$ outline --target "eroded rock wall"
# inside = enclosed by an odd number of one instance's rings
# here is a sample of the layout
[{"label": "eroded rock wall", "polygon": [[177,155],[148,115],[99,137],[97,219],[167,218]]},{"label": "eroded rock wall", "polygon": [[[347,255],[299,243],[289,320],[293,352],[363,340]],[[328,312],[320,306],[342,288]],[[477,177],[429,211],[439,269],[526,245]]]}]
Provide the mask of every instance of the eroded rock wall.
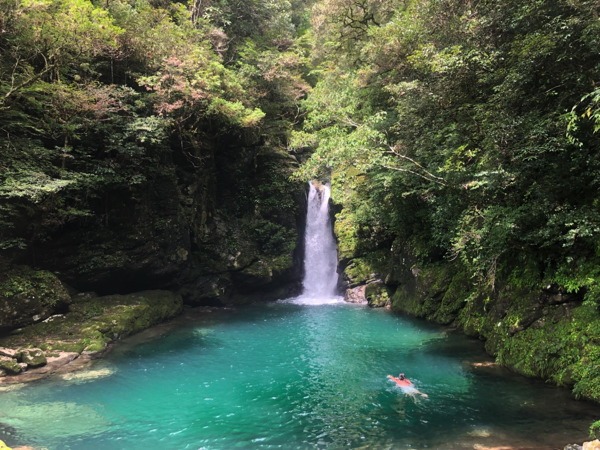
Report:
[{"label": "eroded rock wall", "polygon": [[[74,292],[91,291],[104,295],[128,293],[148,289],[168,289],[180,293],[189,305],[218,305],[291,295],[299,286],[301,277],[300,234],[298,230],[302,226],[304,186],[300,183],[290,183],[288,177],[298,164],[286,151],[265,145],[257,136],[232,135],[206,139],[202,162],[177,152],[160,167],[146,170],[147,180],[139,185],[123,187],[115,186],[89,198],[86,204],[92,214],[67,223],[44,228],[44,235],[32,240],[26,250],[14,253],[4,261],[8,265],[20,264],[53,273]],[[19,320],[24,325],[52,312],[32,307],[28,319]],[[9,317],[10,311],[0,310],[0,316]],[[44,293],[45,302],[54,302]]]}]

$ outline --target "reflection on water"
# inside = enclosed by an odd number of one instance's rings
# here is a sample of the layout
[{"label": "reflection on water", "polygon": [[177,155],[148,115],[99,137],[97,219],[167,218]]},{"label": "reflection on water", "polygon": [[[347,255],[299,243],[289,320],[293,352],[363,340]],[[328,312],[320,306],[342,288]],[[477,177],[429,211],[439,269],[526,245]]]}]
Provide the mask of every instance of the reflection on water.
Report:
[{"label": "reflection on water", "polygon": [[[474,370],[471,361],[487,361],[480,343],[433,326],[356,305],[336,304],[309,306],[287,302],[183,318],[169,329],[123,344],[105,360],[68,380],[55,380],[33,384],[19,390],[0,393],[0,438],[8,442],[42,446],[51,449],[118,449],[343,448],[417,448],[472,449],[476,446],[507,446],[538,448],[560,448],[566,443],[585,440],[588,425],[599,416],[597,407],[572,400],[567,392],[509,374],[499,369]],[[385,378],[387,374],[406,373],[429,398],[410,399]]]}]

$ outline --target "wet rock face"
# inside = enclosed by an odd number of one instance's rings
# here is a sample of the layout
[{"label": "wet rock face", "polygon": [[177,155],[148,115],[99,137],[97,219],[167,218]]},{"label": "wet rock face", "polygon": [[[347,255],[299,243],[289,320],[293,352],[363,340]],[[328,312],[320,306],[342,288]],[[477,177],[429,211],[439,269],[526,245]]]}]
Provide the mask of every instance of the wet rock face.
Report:
[{"label": "wet rock face", "polygon": [[288,183],[287,178],[297,163],[288,156],[254,142],[240,142],[238,137],[222,142],[206,142],[205,157],[201,170],[182,161],[173,161],[151,171],[143,184],[117,187],[102,193],[102,199],[91,199],[86,207],[91,213],[89,217],[46,231],[47,238],[35,244],[35,252],[19,254],[14,260],[60,273],[60,279],[78,291],[93,291],[101,295],[122,294],[151,289],[178,290],[189,305],[212,305],[222,303],[235,296],[279,289],[284,284],[301,279],[301,260],[298,247],[303,186]]},{"label": "wet rock face", "polygon": [[46,271],[35,270],[22,266],[17,266],[8,270],[4,269],[0,275],[0,332],[15,329],[41,321],[58,312],[64,311],[70,302],[70,296],[66,289],[56,276]]},{"label": "wet rock face", "polygon": [[360,304],[368,302],[365,295],[366,285],[362,285],[356,287],[347,289],[344,296],[344,301],[351,303],[358,303]]},{"label": "wet rock face", "polygon": [[190,240],[185,208],[181,201],[183,195],[175,175],[165,169],[165,173],[155,174],[151,181],[134,192],[124,191],[105,192],[106,202],[102,205],[90,205],[91,209],[100,208],[93,219],[53,233],[47,241],[37,244],[35,263],[38,267],[50,268],[60,274],[61,280],[80,291],[93,291],[103,294],[122,293],[162,287],[186,266],[190,253]]},{"label": "wet rock face", "polygon": [[382,307],[389,307],[390,303],[389,295],[385,284],[380,280],[373,280],[366,284],[351,288],[346,290],[344,298],[346,302],[355,303],[366,303],[371,307],[377,308]]}]

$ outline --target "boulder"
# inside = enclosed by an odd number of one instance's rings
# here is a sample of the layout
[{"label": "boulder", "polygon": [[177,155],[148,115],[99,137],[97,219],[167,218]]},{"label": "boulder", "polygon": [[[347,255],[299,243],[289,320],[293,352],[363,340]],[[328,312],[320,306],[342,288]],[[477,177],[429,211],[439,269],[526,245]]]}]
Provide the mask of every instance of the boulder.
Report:
[{"label": "boulder", "polygon": [[41,367],[47,364],[47,360],[45,354],[41,349],[35,348],[28,349],[24,349],[17,352],[16,357],[18,362],[27,364],[27,368],[34,368]]},{"label": "boulder", "polygon": [[351,303],[358,303],[362,304],[368,302],[365,295],[366,285],[362,285],[352,288],[345,290],[344,301]]},{"label": "boulder", "polygon": [[9,269],[1,268],[0,277],[0,331],[7,331],[42,321],[54,314],[66,310],[70,301],[70,296],[66,288],[55,275],[47,271],[37,270],[24,266],[17,266]]},{"label": "boulder", "polygon": [[11,358],[5,357],[0,357],[0,371],[4,372],[9,375],[15,375],[20,373],[23,371],[23,367],[15,360]]},{"label": "boulder", "polygon": [[386,287],[382,280],[377,280],[366,285],[365,290],[365,296],[370,307],[386,307],[390,305],[390,298]]},{"label": "boulder", "polygon": [[17,351],[13,349],[4,347],[0,347],[0,356],[3,356],[16,359],[16,355]]},{"label": "boulder", "polygon": [[583,443],[582,449],[585,450],[600,450],[600,440],[596,439],[596,440]]}]

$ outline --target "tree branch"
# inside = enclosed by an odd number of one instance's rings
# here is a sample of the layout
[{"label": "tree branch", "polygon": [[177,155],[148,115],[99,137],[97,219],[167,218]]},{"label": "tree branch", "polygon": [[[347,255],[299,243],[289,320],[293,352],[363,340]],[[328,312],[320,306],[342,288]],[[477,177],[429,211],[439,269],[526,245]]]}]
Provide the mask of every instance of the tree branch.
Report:
[{"label": "tree branch", "polygon": [[34,82],[55,68],[55,64],[47,65],[45,69],[24,81],[20,83],[15,86],[15,78],[14,74],[16,70],[16,65],[11,78],[12,84],[9,90],[0,101],[0,105],[4,104],[8,98],[12,96],[16,92]]},{"label": "tree branch", "polygon": [[[388,152],[399,158],[406,160],[410,162],[416,166],[421,170],[429,177],[431,178],[431,181],[435,181],[437,183],[445,186],[447,185],[445,181],[442,177],[437,176],[433,174],[426,169],[419,163],[415,160],[403,154],[398,151],[397,146],[389,146],[390,151]],[[390,168],[392,167],[387,167]],[[425,178],[427,177],[422,177]]]}]

